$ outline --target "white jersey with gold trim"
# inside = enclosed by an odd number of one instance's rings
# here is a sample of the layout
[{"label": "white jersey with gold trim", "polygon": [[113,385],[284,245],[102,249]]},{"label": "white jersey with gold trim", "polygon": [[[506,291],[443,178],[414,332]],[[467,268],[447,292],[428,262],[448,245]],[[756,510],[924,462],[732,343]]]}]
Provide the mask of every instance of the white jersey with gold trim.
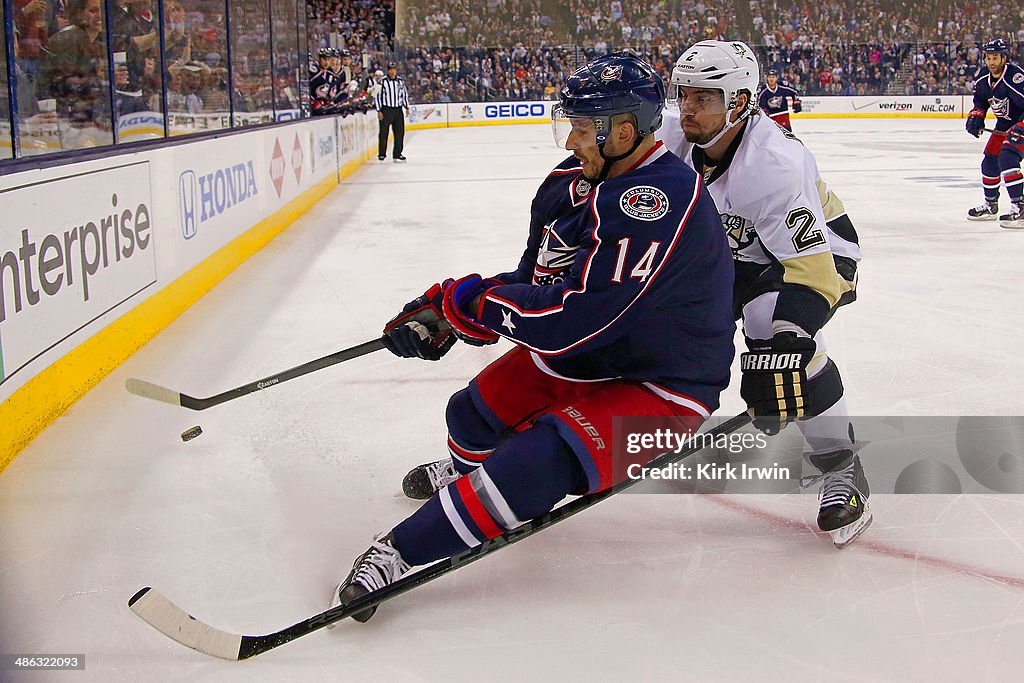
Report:
[{"label": "white jersey with gold trim", "polygon": [[[861,251],[841,201],[822,181],[813,155],[800,141],[765,116],[756,115],[748,119],[739,141],[718,165],[704,164],[701,150],[686,141],[680,128],[678,112],[667,108],[663,125],[658,134],[668,148],[701,174],[718,208],[737,262],[767,265],[778,263],[785,268],[784,281],[807,286],[822,294],[833,306],[848,287],[837,274],[831,256],[836,255],[858,262],[861,258]],[[843,236],[837,234],[833,226],[850,234]]]}]

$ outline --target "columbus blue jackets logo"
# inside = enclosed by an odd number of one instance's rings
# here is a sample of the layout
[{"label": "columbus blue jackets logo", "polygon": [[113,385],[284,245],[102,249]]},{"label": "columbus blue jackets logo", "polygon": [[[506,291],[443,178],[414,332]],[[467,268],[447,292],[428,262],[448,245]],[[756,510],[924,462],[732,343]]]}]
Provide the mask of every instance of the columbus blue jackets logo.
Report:
[{"label": "columbus blue jackets logo", "polygon": [[623,69],[622,65],[610,65],[603,69],[600,75],[600,80],[607,82],[617,80],[621,80]]},{"label": "columbus blue jackets logo", "polygon": [[1020,73],[1014,75],[1012,79],[1013,83],[1018,84],[1024,83],[1024,74]]},{"label": "columbus blue jackets logo", "polygon": [[562,281],[571,268],[575,260],[579,245],[569,245],[562,238],[555,229],[555,222],[546,226],[544,236],[537,254],[533,280],[535,285],[545,285],[556,284]]},{"label": "columbus blue jackets logo", "polygon": [[1009,98],[998,98],[994,97],[989,100],[992,113],[996,118],[1008,118],[1009,114],[1009,104],[1010,106]]},{"label": "columbus blue jackets logo", "polygon": [[784,103],[784,98],[780,96],[773,96],[768,98],[767,103],[769,108],[779,108],[783,107]]},{"label": "columbus blue jackets logo", "polygon": [[647,221],[656,221],[669,211],[669,199],[660,189],[650,186],[636,186],[624,192],[620,198],[620,206],[624,213],[636,219]]}]

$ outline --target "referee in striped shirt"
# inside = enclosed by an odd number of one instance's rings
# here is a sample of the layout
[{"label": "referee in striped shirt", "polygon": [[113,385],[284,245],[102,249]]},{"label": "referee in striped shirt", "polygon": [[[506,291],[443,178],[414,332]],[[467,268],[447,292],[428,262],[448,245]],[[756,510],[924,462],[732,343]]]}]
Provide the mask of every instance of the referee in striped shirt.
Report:
[{"label": "referee in striped shirt", "polygon": [[395,62],[387,64],[387,76],[382,79],[380,91],[376,99],[376,108],[378,113],[379,131],[378,160],[383,161],[385,157],[389,128],[393,128],[394,133],[393,156],[393,162],[405,162],[406,158],[403,153],[405,125],[404,114],[408,113],[409,103],[409,97],[403,80],[397,76],[397,68]]}]

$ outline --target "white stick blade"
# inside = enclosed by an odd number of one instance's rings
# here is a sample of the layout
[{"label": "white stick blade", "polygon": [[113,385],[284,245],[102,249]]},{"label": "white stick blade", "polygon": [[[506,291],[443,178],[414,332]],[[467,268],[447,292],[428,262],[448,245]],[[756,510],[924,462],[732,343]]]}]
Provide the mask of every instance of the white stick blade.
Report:
[{"label": "white stick blade", "polygon": [[190,648],[209,655],[229,660],[238,660],[242,636],[228,633],[209,626],[191,616],[152,588],[146,587],[139,591],[129,602],[129,608],[150,625],[168,637]]},{"label": "white stick blade", "polygon": [[180,393],[143,380],[132,378],[128,378],[125,383],[126,390],[132,394],[178,406],[181,406],[181,397]]}]

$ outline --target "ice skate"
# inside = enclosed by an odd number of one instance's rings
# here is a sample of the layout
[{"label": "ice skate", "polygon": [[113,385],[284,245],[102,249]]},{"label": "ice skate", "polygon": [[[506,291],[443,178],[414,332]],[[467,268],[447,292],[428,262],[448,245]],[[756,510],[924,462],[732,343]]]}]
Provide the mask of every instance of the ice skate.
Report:
[{"label": "ice skate", "polygon": [[417,466],[406,475],[402,483],[403,492],[407,497],[418,500],[427,500],[435,493],[462,476],[454,467],[452,459],[448,457],[441,460]]},{"label": "ice skate", "polygon": [[1010,213],[1004,214],[999,216],[1000,226],[1006,229],[1024,229],[1024,202],[1017,202],[1012,205],[1013,208]]},{"label": "ice skate", "polygon": [[[391,544],[391,538],[389,534],[376,536],[369,549],[356,560],[351,571],[344,581],[339,584],[333,594],[330,606],[332,608],[362,596],[391,584],[408,571],[410,567],[402,558],[400,554]],[[366,622],[376,613],[375,606],[351,616],[358,622]]]},{"label": "ice skate", "polygon": [[819,495],[819,510],[817,522],[820,529],[829,533],[836,548],[844,548],[857,538],[871,523],[873,518],[868,500],[871,492],[859,457],[850,450],[844,449],[838,451],[808,456],[811,463],[820,470],[821,474],[802,478],[801,487],[807,487],[819,482],[823,483]]},{"label": "ice skate", "polygon": [[968,220],[977,221],[989,221],[998,219],[998,202],[987,202],[968,211]]}]

